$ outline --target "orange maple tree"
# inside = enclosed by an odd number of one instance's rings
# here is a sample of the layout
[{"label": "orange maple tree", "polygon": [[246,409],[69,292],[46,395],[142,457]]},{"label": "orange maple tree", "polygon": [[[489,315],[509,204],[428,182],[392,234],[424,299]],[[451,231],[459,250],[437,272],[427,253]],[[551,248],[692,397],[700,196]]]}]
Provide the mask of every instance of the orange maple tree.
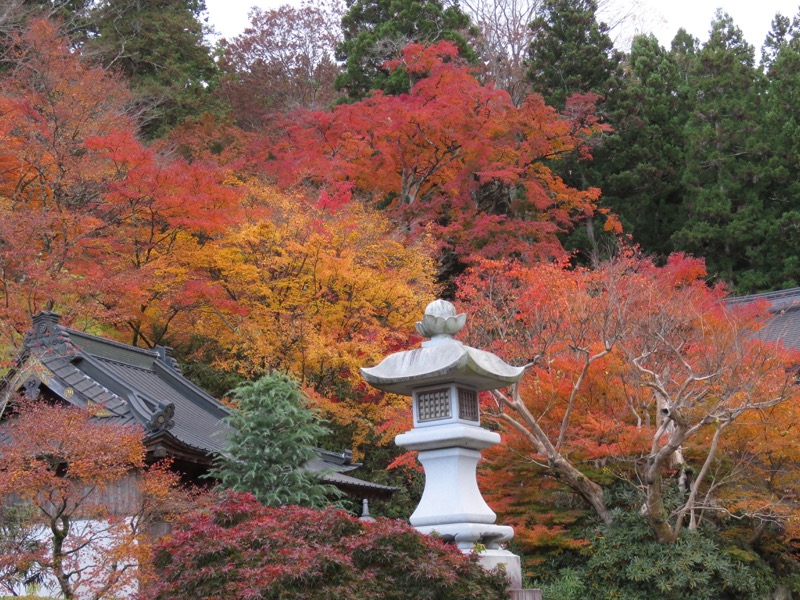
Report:
[{"label": "orange maple tree", "polygon": [[506,92],[479,83],[448,41],[431,46],[410,44],[391,68],[401,67],[412,76],[413,86],[409,94],[388,96],[378,92],[360,102],[335,107],[331,112],[300,112],[276,119],[262,144],[266,151],[251,160],[275,175],[281,186],[298,186],[313,194],[344,182],[353,186],[354,198],[385,208],[395,222],[412,233],[430,232],[442,250],[467,262],[472,256],[497,257],[515,255],[530,259],[565,255],[555,234],[571,228],[575,222],[595,212],[599,189],[580,190],[569,188],[545,163],[579,147],[603,128],[592,115],[593,97],[574,97],[564,115],[545,105],[540,95],[530,96],[517,108]]},{"label": "orange maple tree", "polygon": [[135,137],[135,124],[125,111],[130,96],[124,84],[108,72],[86,64],[51,22],[35,19],[29,28],[12,39],[9,70],[0,78],[0,240],[0,318],[4,347],[19,343],[31,315],[41,309],[59,310],[67,323],[77,322],[86,328],[100,322],[130,332],[133,343],[153,346],[188,313],[204,309],[226,299],[191,267],[198,254],[213,251],[214,241],[237,216],[238,197],[236,188],[226,184],[224,171],[199,161],[190,165],[145,148]]},{"label": "orange maple tree", "polygon": [[[0,557],[0,574],[10,577],[20,572],[34,571],[54,580],[64,598],[105,598],[135,588],[149,559],[150,544],[146,528],[168,515],[178,504],[177,476],[164,465],[144,470],[146,456],[139,427],[115,425],[104,421],[101,406],[82,408],[18,400],[14,404],[16,413],[3,423],[4,441],[0,455],[0,495],[6,504],[23,503],[34,508],[33,520],[25,526],[40,528],[43,534],[35,536],[42,542],[18,547],[4,543]],[[136,491],[134,499],[125,514],[115,514],[107,500],[120,495],[107,493],[120,483]]]},{"label": "orange maple tree", "polygon": [[[459,295],[471,317],[470,341],[495,351],[509,361],[528,365],[525,379],[508,393],[495,392],[487,405],[487,416],[513,431],[511,450],[578,493],[601,519],[609,523],[613,517],[603,493],[611,479],[626,481],[642,495],[642,511],[660,542],[673,542],[683,528],[696,529],[708,513],[750,517],[757,523],[780,523],[791,537],[798,519],[797,474],[794,468],[782,471],[794,459],[784,439],[793,432],[800,394],[794,382],[797,353],[753,336],[767,319],[763,304],[734,307],[725,302],[725,289],[706,285],[704,264],[699,260],[676,254],[661,268],[631,252],[591,270],[553,263],[528,266],[507,262],[483,262],[460,280]],[[673,510],[664,499],[673,485],[678,487],[680,502]],[[745,498],[736,492],[747,489]]]},{"label": "orange maple tree", "polygon": [[334,421],[357,428],[356,445],[379,420],[385,402],[395,402],[366,387],[358,368],[381,360],[386,354],[409,343],[407,334],[415,317],[435,295],[433,264],[423,239],[410,246],[394,229],[383,214],[349,201],[349,190],[345,187],[315,203],[253,178],[241,182],[245,191],[245,218],[220,239],[215,251],[196,263],[232,301],[231,310],[201,313],[193,329],[212,339],[219,352],[216,366],[253,379],[276,370],[288,372],[310,390],[316,402]]}]

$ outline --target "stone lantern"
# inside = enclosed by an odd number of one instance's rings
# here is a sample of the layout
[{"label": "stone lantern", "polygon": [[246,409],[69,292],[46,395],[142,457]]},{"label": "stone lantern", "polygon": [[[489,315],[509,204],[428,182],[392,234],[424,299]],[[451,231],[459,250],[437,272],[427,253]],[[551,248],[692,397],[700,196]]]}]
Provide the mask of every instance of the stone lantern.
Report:
[{"label": "stone lantern", "polygon": [[482,564],[489,569],[503,563],[513,588],[519,588],[521,581],[519,557],[500,547],[514,536],[512,527],[495,524],[496,515],[485,502],[477,485],[476,470],[481,450],[500,443],[500,434],[481,428],[478,393],[510,385],[521,379],[525,368],[513,367],[493,354],[464,345],[452,337],[466,324],[466,314],[457,314],[451,302],[438,300],[428,305],[422,321],[416,323],[417,332],[430,339],[421,344],[420,348],[390,355],[375,367],[360,369],[365,380],[378,389],[412,397],[414,428],[394,439],[398,446],[419,451],[419,459],[425,470],[425,487],[420,503],[410,518],[411,524],[424,534],[436,533],[445,539],[454,541],[463,552],[477,551]]}]

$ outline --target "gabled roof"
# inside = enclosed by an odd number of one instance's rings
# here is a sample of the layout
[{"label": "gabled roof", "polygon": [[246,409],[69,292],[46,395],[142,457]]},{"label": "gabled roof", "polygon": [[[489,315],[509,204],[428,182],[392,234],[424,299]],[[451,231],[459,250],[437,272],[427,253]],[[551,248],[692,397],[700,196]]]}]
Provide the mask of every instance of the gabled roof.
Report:
[{"label": "gabled roof", "polygon": [[[199,462],[208,462],[214,453],[223,449],[229,428],[222,420],[230,413],[229,409],[182,376],[178,364],[170,355],[169,349],[161,347],[151,350],[134,347],[61,326],[56,313],[40,313],[33,318],[33,328],[26,336],[16,372],[19,383],[30,389],[44,387],[56,396],[76,405],[99,404],[106,409],[101,414],[123,424],[138,423],[145,429],[145,443],[149,449],[156,443],[165,443],[184,458],[194,457]],[[7,394],[20,387],[10,385]]]},{"label": "gabled roof", "polygon": [[[209,466],[216,452],[223,451],[230,428],[224,420],[231,412],[228,408],[184,377],[169,348],[142,349],[61,326],[59,314],[44,311],[33,317],[33,326],[26,336],[17,364],[0,391],[0,416],[11,394],[23,389],[33,397],[41,390],[79,407],[91,404],[102,406],[97,416],[112,419],[122,424],[140,424],[145,430],[144,444],[155,455],[170,455],[195,464]],[[360,480],[343,474],[359,467],[349,452],[337,453],[319,450],[317,459],[306,465],[307,470],[325,473],[322,479],[349,492],[371,497],[388,495],[396,489]]]},{"label": "gabled roof", "polygon": [[768,310],[771,316],[764,328],[758,331],[757,337],[768,341],[781,341],[786,347],[800,349],[800,288],[793,288],[779,291],[729,298],[728,302],[732,305],[751,303],[757,301],[766,301],[769,306]]}]

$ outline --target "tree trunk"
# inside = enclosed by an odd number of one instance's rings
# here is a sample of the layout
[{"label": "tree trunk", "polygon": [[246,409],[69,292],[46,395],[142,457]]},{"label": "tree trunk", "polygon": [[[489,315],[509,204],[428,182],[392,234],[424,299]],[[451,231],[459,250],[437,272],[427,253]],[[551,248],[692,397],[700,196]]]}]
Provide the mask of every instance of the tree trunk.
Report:
[{"label": "tree trunk", "polygon": [[560,480],[576,492],[593,508],[595,512],[602,521],[607,524],[612,521],[612,514],[605,504],[603,497],[603,488],[599,485],[589,479],[559,454],[548,457],[548,462],[559,480]]}]

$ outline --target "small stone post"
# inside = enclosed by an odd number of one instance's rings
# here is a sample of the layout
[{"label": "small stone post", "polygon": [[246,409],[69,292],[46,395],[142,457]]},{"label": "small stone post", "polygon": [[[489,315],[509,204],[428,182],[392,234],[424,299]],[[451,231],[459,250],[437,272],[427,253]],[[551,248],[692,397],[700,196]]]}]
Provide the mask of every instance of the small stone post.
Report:
[{"label": "small stone post", "polygon": [[421,532],[427,534],[435,532],[445,539],[453,541],[464,553],[477,551],[482,565],[488,569],[504,564],[513,590],[521,587],[520,558],[502,547],[514,535],[512,527],[495,524],[496,516],[483,499],[477,483],[476,470],[481,450],[500,443],[500,435],[480,427],[478,393],[513,384],[523,376],[524,368],[510,366],[494,354],[464,345],[452,337],[466,324],[466,314],[457,315],[451,302],[438,300],[428,305],[422,321],[416,323],[417,331],[430,340],[421,343],[421,348],[390,355],[375,367],[361,369],[363,377],[376,388],[412,397],[414,429],[396,437],[397,446],[419,451],[419,459],[425,470],[425,486],[421,501],[409,521]]}]

